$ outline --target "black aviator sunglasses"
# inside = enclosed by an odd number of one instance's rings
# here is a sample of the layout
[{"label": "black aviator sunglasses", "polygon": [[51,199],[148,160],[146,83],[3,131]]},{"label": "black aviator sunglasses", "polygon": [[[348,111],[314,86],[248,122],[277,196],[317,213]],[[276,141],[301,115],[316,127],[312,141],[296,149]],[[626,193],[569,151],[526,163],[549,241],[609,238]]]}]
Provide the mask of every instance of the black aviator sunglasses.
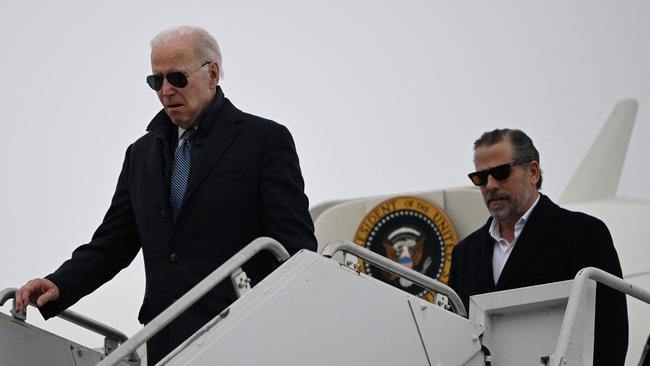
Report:
[{"label": "black aviator sunglasses", "polygon": [[172,72],[165,74],[158,74],[150,75],[146,77],[147,84],[155,91],[159,91],[162,87],[164,79],[165,79],[172,85],[179,88],[184,88],[188,83],[188,77],[195,72],[199,70],[205,66],[211,63],[211,61],[206,61],[199,67],[195,70],[186,75],[184,72],[178,71]]},{"label": "black aviator sunglasses", "polygon": [[499,182],[508,178],[510,174],[511,168],[517,165],[526,164],[530,161],[520,162],[515,161],[515,162],[503,164],[489,169],[473,172],[468,174],[468,176],[474,185],[479,186],[487,185],[488,177],[490,175]]}]

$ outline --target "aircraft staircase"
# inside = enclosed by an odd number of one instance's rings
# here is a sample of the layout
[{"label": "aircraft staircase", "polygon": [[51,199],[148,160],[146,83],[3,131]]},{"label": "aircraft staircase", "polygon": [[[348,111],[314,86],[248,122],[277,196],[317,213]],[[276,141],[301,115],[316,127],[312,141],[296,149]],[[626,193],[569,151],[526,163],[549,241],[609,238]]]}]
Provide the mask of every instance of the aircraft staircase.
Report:
[{"label": "aircraft staircase", "polygon": [[[118,331],[69,311],[64,312],[63,317],[106,336],[106,346],[103,352],[81,346],[28,324],[22,316],[14,311],[10,317],[0,313],[0,365],[140,365],[135,350],[220,282],[230,278],[242,296],[157,364],[160,365],[375,365],[446,365],[459,366],[500,365],[591,365],[596,281],[650,304],[650,293],[597,269],[589,268],[580,271],[575,280],[480,295],[472,297],[468,316],[457,294],[443,284],[352,243],[341,240],[331,242],[322,249],[320,254],[304,250],[291,257],[276,240],[259,237],[217,269],[128,340]],[[330,258],[340,252],[354,256],[436,293],[435,305],[364,274]],[[252,289],[240,266],[261,250],[268,250],[283,264]],[[12,298],[14,289],[2,291],[0,306]]]}]

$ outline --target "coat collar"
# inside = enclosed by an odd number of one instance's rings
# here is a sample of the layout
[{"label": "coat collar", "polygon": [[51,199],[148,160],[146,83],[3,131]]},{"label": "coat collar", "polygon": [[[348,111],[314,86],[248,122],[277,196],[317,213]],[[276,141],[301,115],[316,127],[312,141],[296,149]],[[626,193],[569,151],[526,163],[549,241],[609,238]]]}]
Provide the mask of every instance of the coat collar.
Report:
[{"label": "coat collar", "polygon": [[240,127],[236,124],[243,119],[244,114],[239,110],[227,99],[225,99],[223,105],[216,114],[213,115],[207,125],[209,127],[201,131],[201,126],[195,136],[193,144],[202,150],[192,169],[187,189],[185,193],[184,202],[191,198],[191,196],[222,157],[240,131]]},{"label": "coat collar", "polygon": [[[184,198],[184,202],[188,200],[213,167],[221,158],[239,132],[238,122],[243,119],[244,114],[240,111],[225,97],[219,86],[215,98],[206,109],[201,118],[197,132],[193,138],[193,144],[202,150],[197,159],[193,164],[190,178]],[[152,144],[147,161],[147,173],[153,190],[160,201],[163,208],[169,208],[169,176],[171,167],[172,155],[169,141],[169,137],[175,127],[165,112],[161,110],[153,119],[146,129],[156,137],[156,143]],[[181,208],[179,216],[183,213]]]},{"label": "coat collar", "polygon": [[[218,85],[215,96],[202,114],[200,118],[197,131],[197,135],[207,133],[211,128],[225,101],[225,97],[221,88]],[[170,135],[172,129],[177,128],[171,121],[164,109],[161,109],[152,120],[147,127],[147,131],[166,141]]]}]

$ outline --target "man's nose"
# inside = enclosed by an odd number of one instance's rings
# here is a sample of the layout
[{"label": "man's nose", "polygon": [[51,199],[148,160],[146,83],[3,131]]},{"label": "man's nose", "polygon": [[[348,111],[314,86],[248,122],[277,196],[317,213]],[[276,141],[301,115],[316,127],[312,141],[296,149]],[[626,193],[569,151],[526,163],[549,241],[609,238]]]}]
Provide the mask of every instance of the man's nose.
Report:
[{"label": "man's nose", "polygon": [[166,78],[162,80],[164,81],[163,82],[161,90],[163,96],[165,96],[165,97],[174,95],[176,92],[176,91],[175,87],[168,82]]},{"label": "man's nose", "polygon": [[485,189],[490,190],[498,187],[499,185],[498,180],[495,179],[492,175],[488,175],[487,177],[487,181],[484,187]]}]

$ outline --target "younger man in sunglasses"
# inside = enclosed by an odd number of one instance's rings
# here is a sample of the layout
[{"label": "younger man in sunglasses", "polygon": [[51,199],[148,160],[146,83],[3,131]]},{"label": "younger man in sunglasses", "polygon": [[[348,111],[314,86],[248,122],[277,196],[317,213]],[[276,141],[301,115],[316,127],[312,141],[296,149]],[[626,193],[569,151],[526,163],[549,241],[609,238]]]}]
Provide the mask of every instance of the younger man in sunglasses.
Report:
[{"label": "younger man in sunglasses", "polygon": [[[483,134],[474,144],[474,163],[477,171],[469,174],[471,181],[479,187],[491,216],[485,225],[460,242],[454,249],[449,284],[460,296],[467,308],[471,295],[573,279],[580,269],[591,266],[599,268],[620,277],[622,273],[618,257],[608,230],[603,222],[588,215],[563,209],[539,192],[542,182],[539,154],[530,138],[521,130],[498,129]],[[628,340],[628,325],[625,295],[616,292],[605,286],[598,285],[597,290],[594,351],[594,365],[615,366],[624,364]]]},{"label": "younger man in sunglasses", "polygon": [[[200,281],[255,238],[266,235],[277,240],[292,254],[304,248],[316,251],[316,242],[295,146],[289,131],[282,125],[238,110],[224,95],[218,84],[222,71],[221,54],[215,39],[202,28],[180,27],[160,33],[152,42],[151,58],[152,74],[145,79],[164,107],[147,126],[147,133],[128,148],[111,206],[89,244],[80,246],[59,269],[45,278],[30,281],[16,293],[17,306],[23,310],[30,301],[35,301],[46,318],[56,315],[109,280],[130,263],[141,248],[145,262],[146,290],[138,318],[143,324],[150,321]],[[213,318],[237,298],[229,281],[224,281],[147,342],[147,362],[153,365],[209,320]],[[255,284],[277,265],[268,253],[260,253],[243,267]]]}]

